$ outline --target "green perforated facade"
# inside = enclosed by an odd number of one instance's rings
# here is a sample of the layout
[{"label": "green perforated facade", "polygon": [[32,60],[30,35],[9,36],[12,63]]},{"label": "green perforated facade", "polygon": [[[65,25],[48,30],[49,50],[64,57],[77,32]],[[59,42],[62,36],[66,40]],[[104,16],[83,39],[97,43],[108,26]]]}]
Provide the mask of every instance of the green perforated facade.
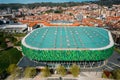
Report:
[{"label": "green perforated facade", "polygon": [[23,51],[24,55],[33,60],[44,61],[95,61],[104,60],[110,57],[113,52],[113,47],[110,48],[105,50],[36,50],[27,48],[24,46],[22,46]]}]

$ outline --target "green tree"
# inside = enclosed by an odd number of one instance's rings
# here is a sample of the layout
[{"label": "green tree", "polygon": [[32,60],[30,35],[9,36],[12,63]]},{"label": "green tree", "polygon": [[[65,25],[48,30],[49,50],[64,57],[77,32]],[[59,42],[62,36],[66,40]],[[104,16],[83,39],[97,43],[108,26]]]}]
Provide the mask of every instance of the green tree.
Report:
[{"label": "green tree", "polygon": [[117,70],[112,71],[113,78],[119,80],[120,78],[120,69],[115,69]]},{"label": "green tree", "polygon": [[12,36],[10,39],[11,42],[16,42],[18,40],[16,38]]},{"label": "green tree", "polygon": [[5,37],[4,39],[3,35],[0,35],[0,42],[2,42],[0,43],[5,42]]},{"label": "green tree", "polygon": [[103,71],[102,76],[102,78],[107,78],[107,77]]},{"label": "green tree", "polygon": [[32,67],[26,67],[24,72],[24,76],[25,78],[29,78],[33,77],[36,73],[36,70]]},{"label": "green tree", "polygon": [[55,10],[54,13],[62,13],[64,11],[60,10]]},{"label": "green tree", "polygon": [[71,13],[68,14],[71,16],[73,16],[73,14]]},{"label": "green tree", "polygon": [[15,70],[17,67],[17,65],[15,64],[10,64],[8,68],[7,67],[7,72],[10,74],[12,74]]},{"label": "green tree", "polygon": [[113,79],[113,77],[111,73],[109,77],[111,79]]},{"label": "green tree", "polygon": [[9,78],[9,80],[16,80],[16,78],[18,78],[20,76],[21,72],[22,71],[18,68],[17,68],[13,71],[15,72],[12,72]]},{"label": "green tree", "polygon": [[49,77],[51,75],[50,70],[48,67],[46,67],[42,69],[42,76],[45,77]]},{"label": "green tree", "polygon": [[14,46],[21,46],[21,41],[19,41],[15,43]]},{"label": "green tree", "polygon": [[79,75],[80,71],[80,67],[78,65],[74,64],[70,67],[70,71],[74,77],[77,77]]},{"label": "green tree", "polygon": [[7,44],[4,42],[3,41],[0,45],[0,47],[4,49],[7,48]]},{"label": "green tree", "polygon": [[58,65],[56,69],[57,73],[61,75],[61,76],[65,76],[66,74],[66,70],[64,66],[60,65]]}]

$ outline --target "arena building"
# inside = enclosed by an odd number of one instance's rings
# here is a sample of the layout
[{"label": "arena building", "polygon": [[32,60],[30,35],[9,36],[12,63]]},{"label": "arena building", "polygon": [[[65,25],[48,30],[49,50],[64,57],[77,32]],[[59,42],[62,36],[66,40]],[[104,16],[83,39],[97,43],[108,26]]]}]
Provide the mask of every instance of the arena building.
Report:
[{"label": "arena building", "polygon": [[[78,64],[82,68],[89,68],[101,66],[103,65],[105,60],[106,60],[110,57],[113,52],[113,48],[114,44],[111,34],[108,30],[102,28],[92,27],[61,27],[56,26],[52,27],[44,27],[36,29],[32,31],[27,35],[23,38],[22,43],[22,49],[24,56],[35,62],[39,62],[40,63],[48,66],[51,68],[53,68],[57,66],[55,65],[61,64],[68,68],[74,63]],[[39,66],[41,65],[36,65]]]}]

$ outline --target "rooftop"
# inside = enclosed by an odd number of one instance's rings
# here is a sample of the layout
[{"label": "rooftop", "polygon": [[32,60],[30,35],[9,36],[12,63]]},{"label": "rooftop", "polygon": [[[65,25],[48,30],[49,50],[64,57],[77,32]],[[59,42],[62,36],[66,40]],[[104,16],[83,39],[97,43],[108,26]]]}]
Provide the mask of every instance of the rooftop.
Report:
[{"label": "rooftop", "polygon": [[51,48],[57,49],[60,48],[65,49],[65,48],[69,49],[76,48],[82,49],[82,48],[86,49],[91,48],[100,48],[108,46],[110,43],[109,35],[107,30],[101,28],[93,27],[95,28],[87,27],[45,27],[41,28],[34,30],[27,35],[24,39],[25,40],[23,40],[26,45],[31,47],[43,49],[44,48],[48,49]]},{"label": "rooftop", "polygon": [[51,21],[51,23],[73,23],[73,21],[69,21],[61,20],[53,20],[55,21]]}]

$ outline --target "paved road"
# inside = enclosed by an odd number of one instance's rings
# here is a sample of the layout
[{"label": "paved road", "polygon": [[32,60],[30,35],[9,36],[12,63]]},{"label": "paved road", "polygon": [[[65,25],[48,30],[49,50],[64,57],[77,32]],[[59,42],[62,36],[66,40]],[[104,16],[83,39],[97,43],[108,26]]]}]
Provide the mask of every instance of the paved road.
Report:
[{"label": "paved road", "polygon": [[114,52],[110,58],[108,60],[108,64],[110,62],[111,64],[111,62],[116,64],[120,66],[120,61],[116,60],[119,58],[120,58],[120,54],[118,54],[118,53],[114,51]]}]

